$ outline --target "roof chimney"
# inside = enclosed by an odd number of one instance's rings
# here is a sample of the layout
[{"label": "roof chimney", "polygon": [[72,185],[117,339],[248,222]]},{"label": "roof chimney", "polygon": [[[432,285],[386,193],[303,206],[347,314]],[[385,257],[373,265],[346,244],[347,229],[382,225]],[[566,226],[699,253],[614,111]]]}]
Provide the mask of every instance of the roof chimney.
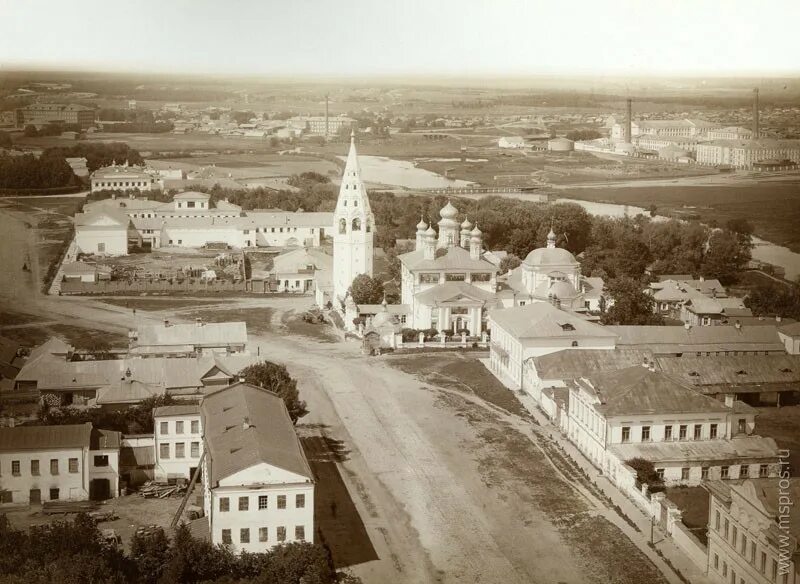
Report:
[{"label": "roof chimney", "polygon": [[249,417],[245,417],[243,420],[242,426],[243,430],[246,430],[250,428],[251,426],[250,422],[249,421]]},{"label": "roof chimney", "polygon": [[734,325],[737,330],[740,331],[741,331],[742,327],[741,321],[737,320]]},{"label": "roof chimney", "polygon": [[198,316],[195,320],[196,324],[197,327],[201,327],[203,326],[203,322],[201,318],[199,317]]},{"label": "roof chimney", "polygon": [[775,317],[775,321],[778,323],[780,323],[782,321],[782,317],[780,315],[776,315]]},{"label": "roof chimney", "polygon": [[170,321],[168,319],[164,319],[164,327],[169,327],[170,325]]}]

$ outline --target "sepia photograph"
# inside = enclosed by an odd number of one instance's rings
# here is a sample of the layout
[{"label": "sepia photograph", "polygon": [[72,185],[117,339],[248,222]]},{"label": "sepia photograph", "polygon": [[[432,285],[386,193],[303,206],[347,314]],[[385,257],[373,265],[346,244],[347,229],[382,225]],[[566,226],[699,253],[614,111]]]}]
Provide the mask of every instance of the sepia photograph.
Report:
[{"label": "sepia photograph", "polygon": [[340,0],[136,0],[0,0],[0,584],[800,584],[800,2],[728,0]]}]

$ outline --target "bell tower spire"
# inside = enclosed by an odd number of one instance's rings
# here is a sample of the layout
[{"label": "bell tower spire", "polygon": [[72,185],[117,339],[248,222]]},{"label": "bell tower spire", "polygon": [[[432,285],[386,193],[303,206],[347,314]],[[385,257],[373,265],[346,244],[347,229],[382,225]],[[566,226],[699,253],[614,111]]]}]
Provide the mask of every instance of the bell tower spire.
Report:
[{"label": "bell tower spire", "polygon": [[370,206],[366,188],[362,180],[355,142],[354,130],[351,134],[351,142],[342,178],[334,216],[333,236],[334,242],[333,257],[334,299],[343,300],[354,278],[360,274],[373,275],[373,251],[374,219]]}]

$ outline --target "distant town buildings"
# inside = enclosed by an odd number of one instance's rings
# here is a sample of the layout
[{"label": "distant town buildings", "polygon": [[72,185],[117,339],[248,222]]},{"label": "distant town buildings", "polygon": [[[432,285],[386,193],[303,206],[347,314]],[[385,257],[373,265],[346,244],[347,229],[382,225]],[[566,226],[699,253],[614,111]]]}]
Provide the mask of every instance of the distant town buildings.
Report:
[{"label": "distant town buildings", "polygon": [[[676,119],[672,120],[632,120],[631,125],[632,138],[643,135],[652,135],[660,137],[706,137],[710,130],[719,127],[715,123],[700,119]],[[616,142],[625,142],[625,122],[615,122],[611,130],[611,139]]]},{"label": "distant town buildings", "polygon": [[505,136],[498,139],[498,147],[506,149],[515,149],[524,148],[526,145],[524,138],[520,136]]},{"label": "distant town buildings", "polygon": [[800,140],[783,140],[762,138],[757,140],[717,140],[707,143],[698,144],[696,153],[697,163],[707,165],[729,165],[733,167],[749,169],[765,161],[772,161],[778,165],[790,166],[800,163]]},{"label": "distant town buildings", "polygon": [[311,134],[319,135],[332,134],[337,134],[343,129],[353,129],[357,121],[344,115],[338,116],[302,116],[290,118],[287,121],[289,125],[300,130],[304,130]]},{"label": "distant town buildings", "polygon": [[90,175],[91,191],[95,192],[103,190],[126,191],[137,189],[145,192],[159,188],[156,174],[145,169],[142,167],[130,166],[126,163],[123,165],[114,165],[107,167],[99,168]]},{"label": "distant town buildings", "polygon": [[81,252],[110,255],[126,255],[131,245],[153,249],[165,247],[202,247],[208,244],[219,244],[238,248],[280,246],[319,246],[331,227],[333,214],[329,213],[280,212],[253,210],[245,212],[238,206],[221,199],[212,207],[209,194],[189,191],[174,196],[173,202],[165,203],[132,197],[107,199],[90,203],[75,218],[77,247]]},{"label": "distant town buildings", "polygon": [[78,104],[36,103],[16,109],[16,127],[24,127],[30,124],[36,124],[56,123],[77,125],[82,129],[86,129],[94,125],[96,117],[96,109]]}]

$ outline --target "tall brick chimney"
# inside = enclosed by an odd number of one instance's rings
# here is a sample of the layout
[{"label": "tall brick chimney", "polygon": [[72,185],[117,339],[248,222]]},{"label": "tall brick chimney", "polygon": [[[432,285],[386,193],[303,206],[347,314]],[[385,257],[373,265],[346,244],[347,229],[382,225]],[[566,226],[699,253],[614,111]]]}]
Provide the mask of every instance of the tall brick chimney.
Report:
[{"label": "tall brick chimney", "polygon": [[754,96],[753,101],[753,139],[757,139],[760,137],[759,118],[759,89],[755,88],[753,91]]},{"label": "tall brick chimney", "polygon": [[632,143],[632,99],[628,98],[626,101],[626,111],[627,109],[625,132],[625,143]]}]

